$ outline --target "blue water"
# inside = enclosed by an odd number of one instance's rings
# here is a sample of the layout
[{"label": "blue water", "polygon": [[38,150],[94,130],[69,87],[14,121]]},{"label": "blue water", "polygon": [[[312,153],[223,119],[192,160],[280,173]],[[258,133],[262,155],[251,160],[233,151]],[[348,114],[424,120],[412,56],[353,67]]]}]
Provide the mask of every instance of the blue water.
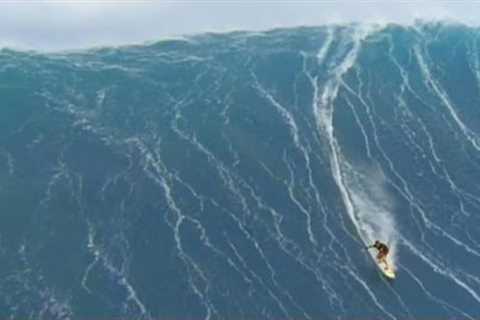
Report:
[{"label": "blue water", "polygon": [[[480,315],[480,185],[480,31],[466,26],[424,23],[408,27],[393,25],[383,26],[345,25],[275,30],[261,33],[205,34],[146,45],[49,54],[0,50],[0,319],[444,319],[478,319]],[[391,282],[382,277],[364,246],[377,238],[390,244],[397,279]]]}]

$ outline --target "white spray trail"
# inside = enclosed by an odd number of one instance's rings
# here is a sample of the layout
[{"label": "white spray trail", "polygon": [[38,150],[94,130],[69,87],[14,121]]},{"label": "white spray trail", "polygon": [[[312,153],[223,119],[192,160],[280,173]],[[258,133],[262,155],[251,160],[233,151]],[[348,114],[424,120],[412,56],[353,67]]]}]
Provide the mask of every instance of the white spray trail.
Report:
[{"label": "white spray trail", "polygon": [[395,221],[392,213],[394,209],[392,204],[393,200],[386,190],[387,181],[381,170],[377,167],[371,168],[354,168],[345,161],[343,169],[345,173],[343,179],[344,184],[347,186],[354,209],[354,216],[353,221],[363,241],[367,243],[372,243],[376,240],[388,243],[390,250],[389,261],[394,267],[396,262],[396,252],[398,235],[395,230]]},{"label": "white spray trail", "polygon": [[[392,214],[391,200],[386,191],[382,172],[378,169],[363,169],[355,167],[343,156],[341,149],[335,136],[333,123],[334,105],[339,89],[343,82],[342,78],[353,66],[358,56],[362,42],[373,32],[379,28],[356,28],[354,32],[351,47],[345,57],[330,72],[330,76],[324,85],[322,94],[315,97],[316,102],[313,106],[318,129],[327,140],[330,157],[331,172],[339,190],[347,212],[361,239],[364,244],[370,244],[377,239],[387,243],[391,250],[390,263],[395,269],[395,254],[397,245],[394,218]],[[318,94],[317,83],[312,83]],[[372,255],[376,254],[372,251]]]}]

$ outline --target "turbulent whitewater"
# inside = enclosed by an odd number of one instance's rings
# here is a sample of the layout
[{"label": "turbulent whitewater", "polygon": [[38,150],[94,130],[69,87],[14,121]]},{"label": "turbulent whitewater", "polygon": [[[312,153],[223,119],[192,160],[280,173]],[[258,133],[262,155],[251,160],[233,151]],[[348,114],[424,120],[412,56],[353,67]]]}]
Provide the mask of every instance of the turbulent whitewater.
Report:
[{"label": "turbulent whitewater", "polygon": [[[420,23],[412,26],[344,25],[274,30],[260,33],[205,34],[143,45],[49,54],[0,50],[0,318],[7,319],[396,319],[433,318],[478,319],[480,315],[480,85],[479,30],[461,25]],[[365,246],[377,239],[390,244],[397,280],[389,282],[380,274]]]}]

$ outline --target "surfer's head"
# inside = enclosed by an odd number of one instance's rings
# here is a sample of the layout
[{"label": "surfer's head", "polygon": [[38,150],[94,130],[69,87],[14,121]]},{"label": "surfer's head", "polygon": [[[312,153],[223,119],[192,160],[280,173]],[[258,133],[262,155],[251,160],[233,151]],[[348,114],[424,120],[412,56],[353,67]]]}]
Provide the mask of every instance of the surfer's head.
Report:
[{"label": "surfer's head", "polygon": [[374,244],[375,245],[381,244],[380,243],[377,239]]}]

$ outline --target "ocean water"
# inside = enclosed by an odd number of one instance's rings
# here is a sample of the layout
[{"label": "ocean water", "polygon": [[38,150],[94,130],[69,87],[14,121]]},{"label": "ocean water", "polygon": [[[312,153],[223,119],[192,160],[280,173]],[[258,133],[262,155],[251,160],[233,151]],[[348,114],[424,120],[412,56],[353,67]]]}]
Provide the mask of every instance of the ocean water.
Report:
[{"label": "ocean water", "polygon": [[[220,34],[205,34],[142,45],[48,54],[0,50],[0,319],[474,319],[480,318],[480,85],[479,30],[461,25],[438,23],[421,23],[411,26],[343,25]],[[397,279],[389,282],[379,272],[364,246],[379,238],[390,245]]]}]

